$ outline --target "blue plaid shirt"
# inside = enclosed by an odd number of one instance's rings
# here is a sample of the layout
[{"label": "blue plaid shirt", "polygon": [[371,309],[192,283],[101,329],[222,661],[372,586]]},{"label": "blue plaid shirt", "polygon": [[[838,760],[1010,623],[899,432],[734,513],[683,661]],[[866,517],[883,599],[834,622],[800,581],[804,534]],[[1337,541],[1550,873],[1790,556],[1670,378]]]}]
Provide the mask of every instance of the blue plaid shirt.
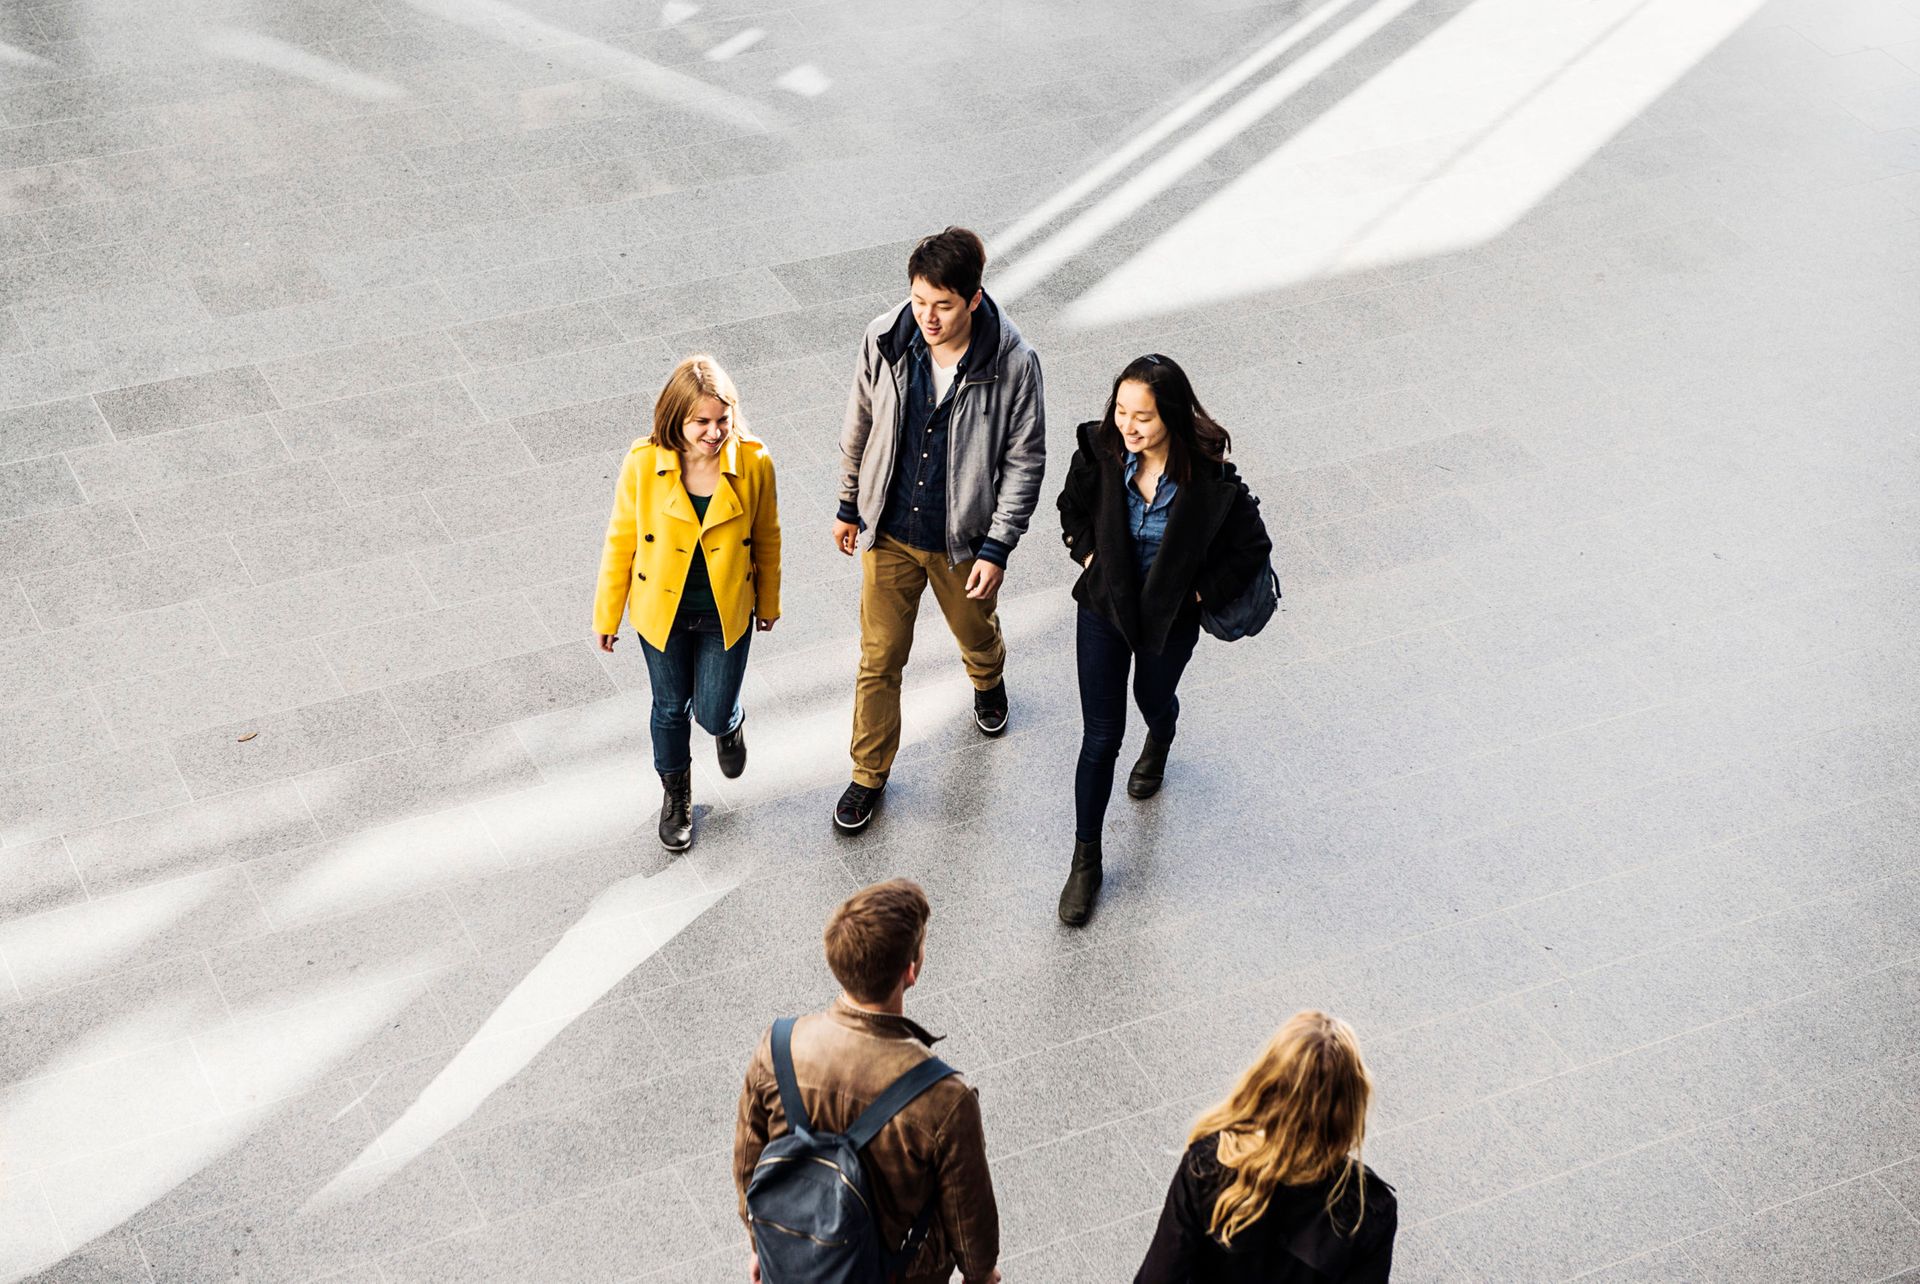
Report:
[{"label": "blue plaid shirt", "polygon": [[1133,484],[1142,462],[1137,454],[1129,451],[1124,468],[1128,508],[1129,532],[1132,538],[1138,573],[1143,583],[1163,541],[1171,507],[1178,489],[1177,483],[1170,477],[1162,475],[1151,503],[1144,499]]}]

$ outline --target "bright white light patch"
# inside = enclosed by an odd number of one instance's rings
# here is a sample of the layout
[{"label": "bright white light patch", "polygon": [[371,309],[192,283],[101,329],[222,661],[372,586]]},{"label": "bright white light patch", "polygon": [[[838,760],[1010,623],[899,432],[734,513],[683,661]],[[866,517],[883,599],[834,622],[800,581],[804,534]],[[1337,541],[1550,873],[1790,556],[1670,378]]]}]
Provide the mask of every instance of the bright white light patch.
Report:
[{"label": "bright white light patch", "polygon": [[820,69],[812,64],[803,64],[792,69],[775,80],[775,84],[780,88],[804,97],[817,97],[828,89],[832,82]]},{"label": "bright white light patch", "polygon": [[[1759,8],[1760,0],[1600,0],[1578,5],[1541,5],[1532,0],[1480,0],[1392,61],[1075,302],[1066,315],[1073,325],[1091,327],[1158,315],[1348,272],[1457,251],[1503,234]],[[1008,298],[1009,277],[1028,287],[1132,215],[1340,59],[1364,55],[1365,38],[1386,33],[1410,0],[1378,0],[1287,67],[1140,170],[1002,276],[998,294]]]},{"label": "bright white light patch", "polygon": [[709,61],[725,61],[752,47],[765,37],[765,30],[755,27],[746,29],[707,50],[704,56]]},{"label": "bright white light patch", "polygon": [[42,67],[54,65],[45,58],[0,40],[0,63],[8,63],[16,65]]}]

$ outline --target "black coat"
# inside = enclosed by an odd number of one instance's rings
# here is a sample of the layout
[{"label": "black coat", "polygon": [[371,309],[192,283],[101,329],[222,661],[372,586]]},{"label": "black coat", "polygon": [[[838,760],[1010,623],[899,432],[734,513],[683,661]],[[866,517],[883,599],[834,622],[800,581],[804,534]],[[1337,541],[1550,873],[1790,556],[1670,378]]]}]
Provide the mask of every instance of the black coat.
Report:
[{"label": "black coat", "polygon": [[1059,501],[1064,541],[1075,561],[1085,565],[1089,551],[1095,554],[1072,591],[1077,602],[1111,622],[1138,652],[1161,653],[1174,623],[1184,613],[1195,610],[1195,592],[1207,603],[1226,603],[1242,592],[1267,563],[1272,546],[1254,497],[1231,464],[1195,458],[1190,479],[1178,484],[1162,543],[1144,583],[1140,583],[1130,534],[1123,451],[1110,456],[1093,443],[1103,424],[1093,421],[1079,426],[1077,445]]},{"label": "black coat", "polygon": [[1263,1217],[1236,1235],[1230,1250],[1208,1235],[1213,1205],[1232,1175],[1217,1159],[1217,1136],[1207,1136],[1189,1147],[1171,1184],[1156,1234],[1133,1284],[1388,1284],[1397,1222],[1397,1203],[1391,1187],[1364,1168],[1364,1213],[1349,1189],[1330,1218],[1325,1207],[1330,1183],[1276,1188]]}]

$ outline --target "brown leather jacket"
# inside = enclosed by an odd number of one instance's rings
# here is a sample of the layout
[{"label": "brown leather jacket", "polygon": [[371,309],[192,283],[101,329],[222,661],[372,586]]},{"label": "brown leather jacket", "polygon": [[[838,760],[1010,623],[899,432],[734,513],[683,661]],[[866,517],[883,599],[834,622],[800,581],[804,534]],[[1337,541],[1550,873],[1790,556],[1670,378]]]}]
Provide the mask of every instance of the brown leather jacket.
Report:
[{"label": "brown leather jacket", "polygon": [[[977,1094],[957,1075],[932,1086],[891,1120],[863,1155],[883,1235],[890,1249],[901,1245],[926,1202],[938,1198],[939,1210],[926,1241],[909,1270],[909,1279],[947,1280],[956,1265],[968,1282],[989,1280],[999,1255],[999,1227]],[[868,1012],[837,999],[827,1011],[800,1018],[791,1037],[795,1075],[814,1129],[841,1133],[898,1076],[930,1056],[934,1037],[909,1018]],[[788,1131],[770,1058],[770,1031],[760,1041],[746,1074],[736,1123],[734,1173],[744,1223],[746,1186],[769,1138]]]}]

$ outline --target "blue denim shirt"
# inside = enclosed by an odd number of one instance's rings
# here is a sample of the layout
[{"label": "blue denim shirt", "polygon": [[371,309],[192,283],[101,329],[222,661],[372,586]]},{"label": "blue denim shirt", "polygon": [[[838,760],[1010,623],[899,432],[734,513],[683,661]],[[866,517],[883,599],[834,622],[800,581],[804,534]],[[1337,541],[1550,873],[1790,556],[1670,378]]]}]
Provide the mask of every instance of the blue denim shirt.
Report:
[{"label": "blue denim shirt", "polygon": [[901,424],[896,466],[879,527],[880,532],[919,550],[938,551],[946,550],[948,442],[952,409],[964,377],[964,369],[957,369],[946,398],[936,404],[931,353],[923,335],[916,329],[912,337],[908,383]]},{"label": "blue denim shirt", "polygon": [[1133,485],[1141,463],[1138,454],[1129,451],[1124,468],[1130,534],[1133,541],[1136,564],[1140,578],[1144,582],[1163,540],[1170,512],[1178,487],[1172,478],[1162,474],[1150,505]]}]

